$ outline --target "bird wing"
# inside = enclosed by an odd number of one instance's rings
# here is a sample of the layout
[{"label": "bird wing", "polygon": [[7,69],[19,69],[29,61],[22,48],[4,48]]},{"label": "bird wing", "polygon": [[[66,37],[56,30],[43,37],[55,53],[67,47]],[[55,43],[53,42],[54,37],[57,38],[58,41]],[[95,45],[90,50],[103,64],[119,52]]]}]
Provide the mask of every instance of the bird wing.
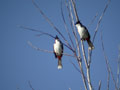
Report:
[{"label": "bird wing", "polygon": [[62,52],[61,56],[62,58],[64,48],[63,47],[63,43],[61,41]]}]

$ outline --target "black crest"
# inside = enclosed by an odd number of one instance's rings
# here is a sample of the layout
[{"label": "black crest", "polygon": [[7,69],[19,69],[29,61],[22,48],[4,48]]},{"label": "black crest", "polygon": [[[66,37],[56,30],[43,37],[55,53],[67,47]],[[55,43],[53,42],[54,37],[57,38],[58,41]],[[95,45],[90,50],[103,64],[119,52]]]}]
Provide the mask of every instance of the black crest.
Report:
[{"label": "black crest", "polygon": [[55,39],[59,39],[57,35],[56,35]]},{"label": "black crest", "polygon": [[77,24],[81,24],[79,25],[83,26],[81,22],[79,20],[74,24],[76,25]]},{"label": "black crest", "polygon": [[78,21],[74,24],[77,25],[75,24],[80,24],[80,21]]}]

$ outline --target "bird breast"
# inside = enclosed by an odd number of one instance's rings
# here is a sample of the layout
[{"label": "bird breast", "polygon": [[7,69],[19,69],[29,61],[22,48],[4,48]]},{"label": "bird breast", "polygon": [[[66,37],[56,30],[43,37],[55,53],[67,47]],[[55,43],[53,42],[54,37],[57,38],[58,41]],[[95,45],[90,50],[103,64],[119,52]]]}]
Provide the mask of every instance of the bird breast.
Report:
[{"label": "bird breast", "polygon": [[59,41],[55,41],[57,42],[54,44],[54,49],[55,53],[59,56],[62,54],[62,50],[61,43]]},{"label": "bird breast", "polygon": [[79,25],[76,25],[77,29],[81,39],[85,39],[88,38],[87,31],[85,28]]}]

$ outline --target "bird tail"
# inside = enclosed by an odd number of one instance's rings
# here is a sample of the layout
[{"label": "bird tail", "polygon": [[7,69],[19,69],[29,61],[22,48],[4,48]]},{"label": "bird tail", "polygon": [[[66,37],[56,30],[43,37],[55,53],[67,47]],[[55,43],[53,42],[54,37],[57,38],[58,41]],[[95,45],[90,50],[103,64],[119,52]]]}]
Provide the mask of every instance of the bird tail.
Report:
[{"label": "bird tail", "polygon": [[87,39],[88,46],[89,44],[89,48],[90,50],[94,49],[94,46],[90,39],[88,41]]},{"label": "bird tail", "polygon": [[58,59],[58,69],[62,69],[62,63],[61,59]]}]

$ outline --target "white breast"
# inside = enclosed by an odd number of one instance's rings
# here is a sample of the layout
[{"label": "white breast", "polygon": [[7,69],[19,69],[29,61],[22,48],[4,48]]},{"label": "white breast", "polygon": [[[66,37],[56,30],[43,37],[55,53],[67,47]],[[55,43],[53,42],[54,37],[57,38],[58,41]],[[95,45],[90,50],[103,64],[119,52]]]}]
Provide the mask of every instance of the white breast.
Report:
[{"label": "white breast", "polygon": [[81,39],[82,37],[83,39],[88,37],[86,33],[87,33],[87,30],[83,27],[79,25],[81,24],[77,24],[76,26],[79,34]]},{"label": "white breast", "polygon": [[61,55],[62,53],[62,49],[61,44],[57,39],[55,44],[54,42],[54,50],[57,55]]}]

